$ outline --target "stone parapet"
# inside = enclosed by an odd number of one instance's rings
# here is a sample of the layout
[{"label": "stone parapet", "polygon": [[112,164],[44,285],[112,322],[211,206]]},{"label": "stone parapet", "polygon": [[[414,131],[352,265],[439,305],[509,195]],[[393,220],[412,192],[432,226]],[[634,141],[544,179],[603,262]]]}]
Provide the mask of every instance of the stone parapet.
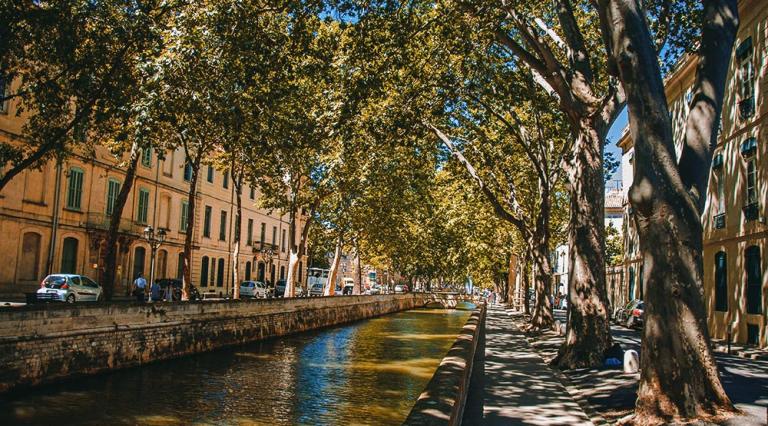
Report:
[{"label": "stone parapet", "polygon": [[77,375],[90,374],[163,360],[268,338],[330,326],[424,306],[428,297],[420,294],[352,296],[338,297],[139,304],[129,303],[52,306],[0,309],[0,393],[21,386],[29,386]]},{"label": "stone parapet", "polygon": [[482,304],[475,309],[447,354],[443,359],[423,393],[419,397],[403,425],[461,425],[465,410],[470,411],[475,401],[467,400],[470,393],[480,394],[480,392],[469,392],[480,375],[481,378],[484,359],[484,350],[486,306]]}]

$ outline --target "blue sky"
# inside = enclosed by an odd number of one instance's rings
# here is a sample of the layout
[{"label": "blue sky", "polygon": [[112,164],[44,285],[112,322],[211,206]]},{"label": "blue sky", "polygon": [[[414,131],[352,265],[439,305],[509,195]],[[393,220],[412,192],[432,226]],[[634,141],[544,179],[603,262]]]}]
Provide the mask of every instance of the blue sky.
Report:
[{"label": "blue sky", "polygon": [[[616,145],[621,135],[623,130],[628,125],[628,116],[626,106],[619,115],[610,129],[608,133],[608,142],[605,147],[605,152],[613,152],[615,160],[621,158],[621,149]],[[606,184],[606,189],[610,188],[614,188],[617,184],[616,180],[621,180],[621,167],[619,167]]]}]

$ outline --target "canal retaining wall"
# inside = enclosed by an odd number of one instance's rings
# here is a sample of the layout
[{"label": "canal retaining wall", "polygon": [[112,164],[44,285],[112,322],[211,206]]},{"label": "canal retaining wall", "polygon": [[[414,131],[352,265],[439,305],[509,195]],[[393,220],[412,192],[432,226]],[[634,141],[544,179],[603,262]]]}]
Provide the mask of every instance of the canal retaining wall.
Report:
[{"label": "canal retaining wall", "polygon": [[430,381],[416,402],[404,424],[409,426],[438,425],[461,425],[464,418],[474,418],[476,410],[480,410],[480,419],[482,415],[482,380],[484,368],[486,306],[482,304],[475,309],[447,354],[443,359]]},{"label": "canal retaining wall", "polygon": [[330,326],[424,306],[429,296],[418,294],[351,296],[337,297],[137,304],[52,305],[0,309],[0,393],[17,387],[33,385],[68,377],[134,366],[258,340]]}]

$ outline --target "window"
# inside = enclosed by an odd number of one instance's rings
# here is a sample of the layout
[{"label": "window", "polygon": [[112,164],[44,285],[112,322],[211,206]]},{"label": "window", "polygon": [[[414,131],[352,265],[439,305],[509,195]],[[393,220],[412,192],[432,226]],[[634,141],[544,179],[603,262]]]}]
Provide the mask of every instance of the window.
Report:
[{"label": "window", "polygon": [[183,179],[188,182],[192,181],[193,172],[193,168],[191,164],[192,163],[186,162],[185,165]]},{"label": "window", "polygon": [[253,236],[253,219],[248,219],[247,228],[247,235],[246,244],[250,246],[253,242],[252,238]]},{"label": "window", "polygon": [[146,167],[151,168],[152,158],[152,152],[151,148],[146,148],[142,150],[141,162],[142,166]]},{"label": "window", "polygon": [[186,232],[188,228],[187,227],[188,218],[189,212],[189,204],[187,200],[182,200],[181,203],[181,209],[180,226],[179,228],[181,232]]},{"label": "window", "polygon": [[758,314],[762,313],[762,277],[760,253],[760,248],[757,246],[750,246],[745,251],[746,287],[747,314]]},{"label": "window", "polygon": [[736,53],[738,68],[739,84],[738,88],[739,100],[739,114],[742,120],[754,116],[754,69],[752,61],[752,37],[745,39],[737,48]]},{"label": "window", "polygon": [[727,274],[727,256],[725,252],[721,251],[715,254],[715,310],[718,311],[724,312],[728,311],[728,297]]},{"label": "window", "polygon": [[629,270],[629,290],[628,299],[630,300],[634,300],[635,298],[634,294],[635,290],[635,274],[634,267],[630,267]]},{"label": "window", "polygon": [[139,190],[138,205],[136,221],[141,224],[147,224],[148,215],[149,195],[149,190],[142,188]]},{"label": "window", "polygon": [[204,220],[203,229],[203,237],[211,238],[210,237],[211,229],[211,225],[212,207],[210,206],[205,206]]},{"label": "window", "polygon": [[207,180],[209,183],[213,183],[214,181],[214,171],[213,167],[209,165],[208,167],[207,165]]},{"label": "window", "polygon": [[136,279],[138,277],[139,273],[144,274],[146,254],[146,248],[139,246],[135,248],[134,255],[133,279]]},{"label": "window", "polygon": [[223,258],[219,258],[218,262],[216,287],[223,287],[224,281],[224,262],[225,262]]},{"label": "window", "polygon": [[184,267],[184,253],[182,252],[178,254],[177,269],[177,278],[179,279],[183,279]]},{"label": "window", "polygon": [[275,226],[273,226],[272,240],[272,244],[273,248],[276,246],[277,232],[277,227]]},{"label": "window", "polygon": [[168,150],[165,154],[163,161],[163,174],[167,176],[172,177],[173,176],[174,150]]},{"label": "window", "polygon": [[19,280],[36,281],[39,277],[39,265],[40,255],[41,235],[34,232],[28,232],[23,235],[22,242],[22,250],[18,273]]},{"label": "window", "polygon": [[259,262],[258,265],[258,267],[257,280],[263,282],[265,278],[265,265],[263,262]]},{"label": "window", "polygon": [[226,240],[226,230],[227,212],[225,211],[221,211],[220,218],[219,240],[224,241]]},{"label": "window", "polygon": [[245,264],[245,279],[246,281],[250,281],[251,279],[251,262],[249,261],[248,260]]},{"label": "window", "polygon": [[757,203],[757,175],[756,158],[752,157],[747,161],[746,178],[746,204],[752,204]]},{"label": "window", "polygon": [[202,258],[201,265],[201,269],[200,286],[203,287],[207,287],[208,285],[209,262],[209,258],[207,256],[203,256]]},{"label": "window", "polygon": [[229,185],[229,173],[227,172],[225,172],[223,178],[223,188],[227,189]]},{"label": "window", "polygon": [[266,225],[265,223],[261,223],[260,237],[260,241],[262,248],[263,246],[265,241]]},{"label": "window", "polygon": [[67,208],[77,210],[81,210],[83,178],[84,174],[83,169],[75,168],[70,168],[69,177],[67,201]]},{"label": "window", "polygon": [[284,252],[285,252],[286,248],[286,230],[282,230],[281,245],[281,251]]},{"label": "window", "polygon": [[111,178],[108,181],[107,201],[106,210],[106,215],[112,215],[114,208],[116,202],[119,194],[121,185],[119,181],[115,179]]},{"label": "window", "polygon": [[69,273],[71,274],[76,273],[77,266],[78,246],[79,243],[77,239],[72,237],[68,237],[63,240],[61,264],[61,273]]},{"label": "window", "polygon": [[280,268],[280,280],[284,280],[285,278],[285,268],[286,267],[282,266]]},{"label": "window", "polygon": [[252,200],[256,199],[255,198],[255,189],[252,187],[250,187],[250,191],[249,198]]}]

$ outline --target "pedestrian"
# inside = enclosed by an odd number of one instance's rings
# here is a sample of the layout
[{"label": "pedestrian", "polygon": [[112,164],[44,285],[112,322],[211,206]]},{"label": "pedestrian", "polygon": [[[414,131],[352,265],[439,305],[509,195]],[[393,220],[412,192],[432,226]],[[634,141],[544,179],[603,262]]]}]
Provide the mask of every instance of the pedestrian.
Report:
[{"label": "pedestrian", "polygon": [[160,284],[158,279],[155,279],[150,288],[150,293],[151,299],[153,302],[157,302],[162,300],[162,296]]},{"label": "pedestrian", "polygon": [[147,283],[143,276],[143,273],[139,272],[135,281],[134,282],[134,288],[133,293],[136,298],[137,302],[143,303],[145,300],[145,292]]},{"label": "pedestrian", "polygon": [[174,301],[173,300],[173,287],[172,282],[168,281],[165,290],[165,301],[170,302]]}]

